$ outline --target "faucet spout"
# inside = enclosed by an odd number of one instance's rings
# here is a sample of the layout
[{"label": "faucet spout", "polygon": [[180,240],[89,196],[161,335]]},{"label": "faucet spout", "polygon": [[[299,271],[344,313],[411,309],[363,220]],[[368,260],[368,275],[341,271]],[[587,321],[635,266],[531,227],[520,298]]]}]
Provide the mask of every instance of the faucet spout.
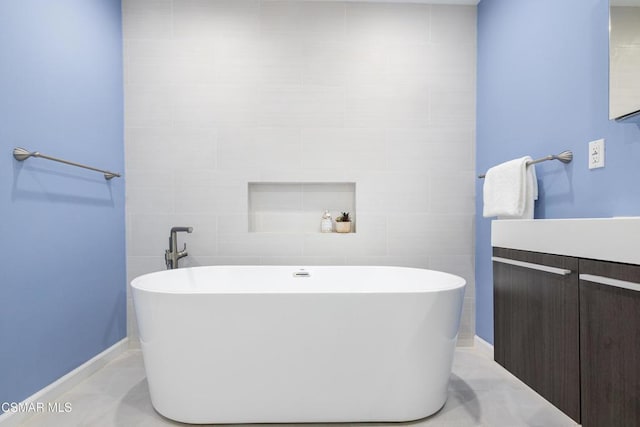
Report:
[{"label": "faucet spout", "polygon": [[176,226],[171,228],[171,233],[172,235],[178,232],[183,232],[192,233],[193,229],[193,227]]},{"label": "faucet spout", "polygon": [[172,227],[170,231],[169,244],[169,249],[165,251],[165,260],[167,269],[174,269],[178,268],[178,260],[188,255],[186,248],[186,242],[184,245],[183,250],[179,251],[177,247],[177,233],[180,232],[192,233],[194,227]]}]

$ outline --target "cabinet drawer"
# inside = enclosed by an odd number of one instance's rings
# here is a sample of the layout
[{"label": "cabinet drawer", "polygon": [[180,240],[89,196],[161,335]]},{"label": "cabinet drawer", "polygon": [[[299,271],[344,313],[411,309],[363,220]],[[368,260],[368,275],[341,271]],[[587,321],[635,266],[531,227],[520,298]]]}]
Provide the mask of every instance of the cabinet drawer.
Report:
[{"label": "cabinet drawer", "polygon": [[576,421],[580,422],[579,305],[578,262],[576,258],[494,247],[494,328],[495,332],[494,355],[496,361]]},{"label": "cabinet drawer", "polygon": [[589,260],[580,260],[580,311],[581,369],[582,419],[584,427],[606,426],[610,427],[640,425],[640,321],[640,266]]}]

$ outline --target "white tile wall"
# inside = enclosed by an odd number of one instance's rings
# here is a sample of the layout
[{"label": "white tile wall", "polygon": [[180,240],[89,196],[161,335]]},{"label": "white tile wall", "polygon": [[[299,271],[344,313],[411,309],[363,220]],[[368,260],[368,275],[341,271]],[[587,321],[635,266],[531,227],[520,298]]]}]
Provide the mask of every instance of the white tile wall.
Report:
[{"label": "white tile wall", "polygon": [[[473,258],[476,7],[439,5],[256,0],[124,0],[128,278],[165,268],[163,258],[171,225],[192,225],[194,234],[180,234],[180,242],[187,242],[189,256],[180,262],[185,266],[224,264],[391,265],[433,268],[462,275],[468,282],[459,342],[469,344],[474,334],[474,297]],[[357,233],[346,235],[295,233],[249,233],[248,182],[356,182]],[[136,327],[129,303],[129,334],[135,342]],[[318,206],[317,218],[309,219],[319,222],[322,211]]]}]

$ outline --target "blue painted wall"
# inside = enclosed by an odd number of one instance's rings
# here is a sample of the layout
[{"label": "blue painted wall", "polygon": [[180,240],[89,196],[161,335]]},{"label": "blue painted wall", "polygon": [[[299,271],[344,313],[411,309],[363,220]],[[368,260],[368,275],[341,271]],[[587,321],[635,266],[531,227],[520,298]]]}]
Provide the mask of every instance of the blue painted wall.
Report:
[{"label": "blue painted wall", "polygon": [[[536,218],[603,217],[631,215],[640,216],[640,126],[636,123],[617,123],[608,119],[608,0],[482,0],[478,7],[477,156],[476,166],[479,172],[509,159],[529,155],[535,158],[569,149],[574,152],[574,162],[566,166],[557,161],[536,165],[541,195],[534,212]],[[493,344],[493,310],[490,232],[490,220],[482,218],[482,180],[477,180],[476,283],[477,288],[476,325],[478,336]],[[601,138],[606,138],[606,168],[589,171],[587,167],[587,142]]]},{"label": "blue painted wall", "polygon": [[121,8],[119,0],[22,0],[0,2],[0,240],[2,249],[0,283],[0,402],[20,401],[67,373],[126,336],[126,293],[123,177],[106,182],[101,174],[40,159],[30,159],[20,164],[12,158],[12,149],[17,146],[115,171],[124,170]]}]

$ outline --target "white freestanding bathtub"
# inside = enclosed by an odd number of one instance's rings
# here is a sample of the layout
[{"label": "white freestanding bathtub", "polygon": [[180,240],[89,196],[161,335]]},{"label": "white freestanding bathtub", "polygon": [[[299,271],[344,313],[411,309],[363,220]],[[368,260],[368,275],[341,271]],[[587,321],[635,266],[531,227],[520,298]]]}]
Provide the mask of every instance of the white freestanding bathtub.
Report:
[{"label": "white freestanding bathtub", "polygon": [[178,269],[139,276],[131,284],[152,405],[165,417],[186,423],[254,423],[407,421],[425,417],[438,411],[445,402],[459,324],[465,284],[464,279],[443,272],[399,267],[324,267],[217,266]]}]

